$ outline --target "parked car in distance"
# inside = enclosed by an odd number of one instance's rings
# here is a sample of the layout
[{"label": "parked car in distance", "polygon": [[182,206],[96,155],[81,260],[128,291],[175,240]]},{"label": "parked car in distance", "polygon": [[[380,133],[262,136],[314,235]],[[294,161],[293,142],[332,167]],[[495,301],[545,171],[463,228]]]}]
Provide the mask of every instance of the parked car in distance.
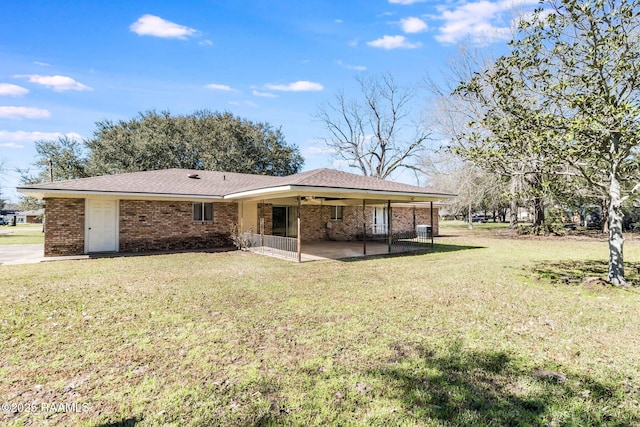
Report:
[{"label": "parked car in distance", "polygon": [[472,222],[479,222],[484,223],[488,222],[488,218],[483,215],[474,215],[472,218]]},{"label": "parked car in distance", "polygon": [[6,218],[2,217],[1,219],[0,217],[0,225],[5,226],[3,225],[8,225],[9,223],[9,222]]}]

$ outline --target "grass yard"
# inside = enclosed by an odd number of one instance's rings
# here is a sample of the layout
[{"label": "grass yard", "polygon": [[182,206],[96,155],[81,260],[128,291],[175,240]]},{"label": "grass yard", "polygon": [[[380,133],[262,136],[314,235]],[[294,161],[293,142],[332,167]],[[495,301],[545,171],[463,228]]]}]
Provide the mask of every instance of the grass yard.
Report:
[{"label": "grass yard", "polygon": [[[424,254],[299,264],[243,253],[203,253],[55,262],[0,267],[0,400],[9,411],[0,412],[0,423],[7,425],[236,425],[401,425],[413,426],[486,425],[558,426],[583,425],[623,426],[640,424],[640,292],[596,286],[587,287],[562,277],[581,273],[581,269],[600,268],[607,253],[606,242],[592,239],[510,239],[496,236],[496,230],[470,233],[454,227],[442,231],[450,237],[438,239],[437,251]],[[640,242],[629,240],[625,247],[626,260],[640,265]],[[43,410],[42,403],[71,405],[65,410]]]},{"label": "grass yard", "polygon": [[44,241],[44,234],[42,231],[42,224],[20,224],[14,227],[12,226],[0,226],[0,245],[17,244],[42,244]]}]

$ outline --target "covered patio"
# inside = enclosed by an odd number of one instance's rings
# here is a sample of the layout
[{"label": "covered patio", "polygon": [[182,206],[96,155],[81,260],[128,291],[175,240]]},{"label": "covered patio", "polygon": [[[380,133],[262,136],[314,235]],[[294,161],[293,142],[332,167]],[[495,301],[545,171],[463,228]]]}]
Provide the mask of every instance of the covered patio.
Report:
[{"label": "covered patio", "polygon": [[254,252],[301,262],[325,258],[335,259],[419,250],[433,246],[433,238],[438,229],[437,207],[433,203],[450,196],[441,193],[428,191],[422,188],[327,170],[321,170],[310,173],[299,174],[298,179],[280,186],[260,188],[230,194],[225,197],[238,202],[238,228],[244,237],[244,247]]},{"label": "covered patio", "polygon": [[401,250],[393,247],[390,253],[388,243],[372,242],[366,243],[366,255],[363,250],[363,243],[354,241],[310,241],[308,242],[302,242],[302,247],[299,260],[297,251],[289,251],[278,248],[263,246],[259,246],[248,248],[250,252],[296,262],[305,262],[327,260],[336,260],[397,253],[426,250],[432,248],[431,243],[425,243],[407,246]]}]

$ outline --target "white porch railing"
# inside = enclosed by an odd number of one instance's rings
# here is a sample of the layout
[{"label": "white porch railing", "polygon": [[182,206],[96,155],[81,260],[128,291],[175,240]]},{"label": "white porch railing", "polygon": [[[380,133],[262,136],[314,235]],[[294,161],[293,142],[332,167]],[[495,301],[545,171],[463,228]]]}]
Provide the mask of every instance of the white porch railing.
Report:
[{"label": "white porch railing", "polygon": [[249,236],[246,240],[248,243],[248,249],[253,252],[268,255],[284,258],[289,260],[298,261],[298,247],[296,238],[268,235],[263,235],[252,233],[244,233]]}]

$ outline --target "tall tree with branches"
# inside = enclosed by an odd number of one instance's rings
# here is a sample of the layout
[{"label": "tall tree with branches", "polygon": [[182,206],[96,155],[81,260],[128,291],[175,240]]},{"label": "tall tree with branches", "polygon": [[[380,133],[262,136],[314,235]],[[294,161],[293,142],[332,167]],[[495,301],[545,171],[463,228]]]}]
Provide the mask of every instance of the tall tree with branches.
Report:
[{"label": "tall tree with branches", "polygon": [[418,169],[419,156],[431,135],[431,131],[423,122],[412,116],[411,102],[414,98],[414,90],[396,83],[392,76],[386,74],[379,77],[357,77],[361,94],[360,99],[348,99],[342,91],[337,94],[334,101],[318,107],[315,117],[324,127],[328,135],[324,140],[336,159],[346,161],[350,167],[358,169],[363,175],[386,179],[395,172],[402,169]]},{"label": "tall tree with branches", "polygon": [[[479,78],[490,82],[499,110],[496,117],[502,115],[515,125],[514,129],[533,129],[540,137],[529,149],[550,158],[563,159],[591,186],[606,193],[609,217],[609,264],[608,281],[616,285],[625,285],[623,255],[622,204],[638,187],[639,166],[636,154],[640,143],[640,32],[640,0],[554,0],[522,22],[509,54],[502,57]],[[508,132],[502,132],[497,139],[509,137]]]},{"label": "tall tree with branches", "polygon": [[[478,70],[491,70],[496,59],[483,49],[479,49],[464,43],[446,67],[444,83],[437,83],[427,78],[427,84],[433,97],[429,113],[434,117],[437,131],[449,139],[449,144],[444,148],[481,168],[489,175],[497,175],[502,188],[509,197],[510,227],[515,229],[518,224],[518,205],[524,200],[528,201],[534,213],[534,225],[541,226],[544,221],[545,188],[548,177],[545,171],[544,157],[528,149],[537,141],[536,129],[526,129],[518,128],[517,123],[510,122],[509,118],[496,95],[490,79]],[[525,95],[517,100],[526,99]]]}]

